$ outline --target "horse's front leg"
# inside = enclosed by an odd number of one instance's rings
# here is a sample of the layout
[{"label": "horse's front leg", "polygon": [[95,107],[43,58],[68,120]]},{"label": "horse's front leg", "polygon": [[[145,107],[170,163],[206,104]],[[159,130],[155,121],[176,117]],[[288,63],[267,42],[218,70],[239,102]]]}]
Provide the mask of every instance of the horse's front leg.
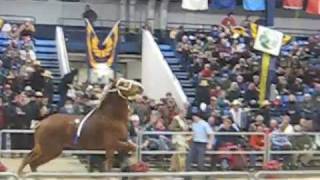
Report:
[{"label": "horse's front leg", "polygon": [[137,148],[137,145],[133,143],[130,141],[124,141],[118,140],[117,145],[119,149],[120,150],[126,152],[135,152]]}]

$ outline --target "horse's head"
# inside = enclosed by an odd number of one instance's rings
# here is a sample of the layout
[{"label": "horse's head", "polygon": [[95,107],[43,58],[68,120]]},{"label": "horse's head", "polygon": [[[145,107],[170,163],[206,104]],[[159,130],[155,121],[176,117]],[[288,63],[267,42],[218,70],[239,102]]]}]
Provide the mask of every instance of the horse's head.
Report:
[{"label": "horse's head", "polygon": [[126,99],[131,100],[135,99],[137,96],[138,95],[142,94],[143,90],[143,88],[141,84],[135,81],[122,78],[121,78],[117,80],[113,83],[113,84],[111,88],[113,89],[117,89],[118,93],[121,97]]}]

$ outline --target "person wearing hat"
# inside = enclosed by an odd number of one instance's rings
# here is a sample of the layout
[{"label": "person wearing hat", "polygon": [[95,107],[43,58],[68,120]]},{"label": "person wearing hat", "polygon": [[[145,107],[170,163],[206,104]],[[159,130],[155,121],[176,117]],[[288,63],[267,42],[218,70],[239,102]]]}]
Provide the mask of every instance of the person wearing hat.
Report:
[{"label": "person wearing hat", "polygon": [[194,161],[195,159],[198,166],[198,170],[203,171],[204,171],[205,153],[207,149],[212,149],[213,142],[214,138],[213,131],[208,123],[204,120],[200,118],[198,109],[194,109],[194,112],[192,112],[192,121],[193,119],[192,128],[192,133],[193,131],[191,147],[188,153],[187,159],[186,162],[186,171],[191,171],[192,165]]},{"label": "person wearing hat", "polygon": [[239,100],[234,100],[231,105],[230,111],[229,111],[232,118],[234,122],[237,126],[239,129],[243,130],[247,128],[246,114],[244,110],[241,108],[241,104]]},{"label": "person wearing hat", "polygon": [[53,95],[54,91],[53,83],[52,79],[53,77],[50,71],[46,70],[42,73],[42,75],[44,78],[44,82],[43,95],[48,98],[48,104],[52,104],[53,99]]}]

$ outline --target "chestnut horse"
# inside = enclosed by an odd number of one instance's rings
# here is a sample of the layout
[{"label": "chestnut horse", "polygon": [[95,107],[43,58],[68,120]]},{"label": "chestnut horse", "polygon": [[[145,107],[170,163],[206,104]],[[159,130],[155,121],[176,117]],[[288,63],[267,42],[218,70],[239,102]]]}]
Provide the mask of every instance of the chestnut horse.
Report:
[{"label": "chestnut horse", "polygon": [[106,170],[111,170],[113,163],[113,158],[115,151],[124,152],[135,151],[136,147],[135,144],[128,142],[128,115],[129,111],[128,106],[128,100],[143,92],[143,89],[141,85],[135,81],[127,80],[121,78],[113,83],[106,91],[98,107],[93,110],[82,121],[86,118],[76,144],[76,146],[74,141],[79,127],[79,121],[81,117],[73,115],[59,114],[52,115],[41,121],[35,129],[34,138],[34,146],[32,150],[24,159],[18,170],[18,174],[22,174],[23,170],[26,165],[30,165],[31,171],[36,171],[39,166],[59,156],[62,152],[64,147],[68,146],[81,148],[87,150],[106,150]]}]

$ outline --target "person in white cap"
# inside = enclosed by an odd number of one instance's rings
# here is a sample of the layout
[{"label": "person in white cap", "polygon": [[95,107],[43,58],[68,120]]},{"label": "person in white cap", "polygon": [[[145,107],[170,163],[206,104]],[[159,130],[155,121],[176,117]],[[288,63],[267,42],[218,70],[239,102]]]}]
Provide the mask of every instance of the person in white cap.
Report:
[{"label": "person in white cap", "polygon": [[239,100],[234,100],[232,103],[230,110],[230,113],[234,122],[237,126],[238,128],[242,130],[246,128],[247,126],[247,124],[244,110],[241,108],[241,104]]}]

